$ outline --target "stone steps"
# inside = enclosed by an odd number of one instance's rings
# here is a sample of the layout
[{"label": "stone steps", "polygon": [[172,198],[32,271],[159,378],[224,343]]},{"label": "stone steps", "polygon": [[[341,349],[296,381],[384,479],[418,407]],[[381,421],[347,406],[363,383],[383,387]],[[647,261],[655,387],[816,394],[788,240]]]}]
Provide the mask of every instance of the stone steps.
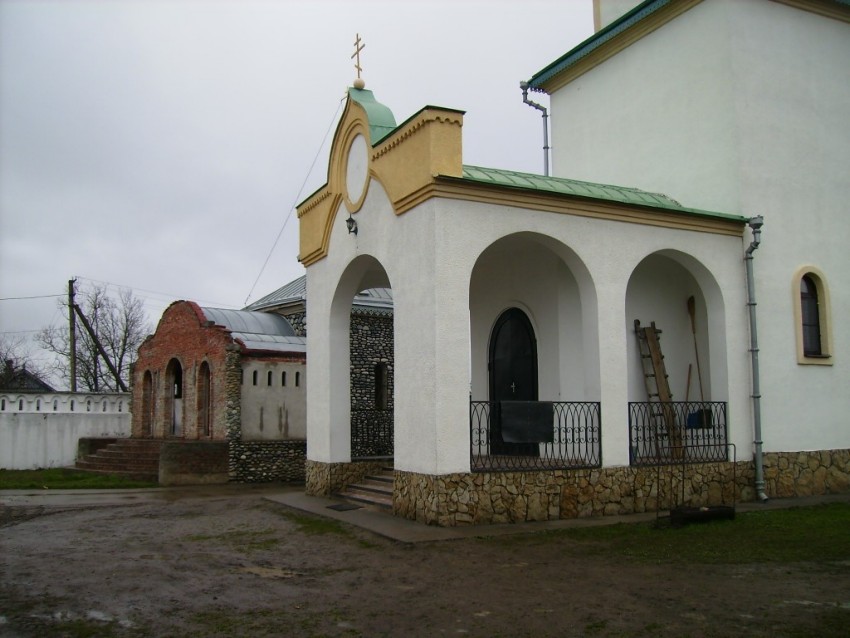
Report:
[{"label": "stone steps", "polygon": [[360,482],[348,485],[345,489],[339,492],[336,496],[348,502],[384,511],[392,512],[393,498],[394,472],[393,467],[384,467],[379,474],[375,474],[364,477]]},{"label": "stone steps", "polygon": [[80,459],[75,463],[75,467],[82,470],[99,473],[117,475],[138,480],[158,482],[159,472],[159,457],[162,441],[150,439],[120,439],[110,445]]}]

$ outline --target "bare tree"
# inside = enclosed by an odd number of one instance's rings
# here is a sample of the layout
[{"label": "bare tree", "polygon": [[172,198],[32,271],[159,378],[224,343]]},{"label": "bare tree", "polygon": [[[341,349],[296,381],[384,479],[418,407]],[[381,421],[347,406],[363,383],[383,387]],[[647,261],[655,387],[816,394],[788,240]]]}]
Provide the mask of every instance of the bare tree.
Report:
[{"label": "bare tree", "polygon": [[[136,358],[138,348],[150,330],[141,300],[135,297],[130,289],[121,289],[117,299],[110,296],[106,286],[95,286],[76,296],[77,302],[125,385],[129,385],[129,368]],[[120,388],[102,357],[93,338],[78,324],[76,344],[76,367],[77,385],[81,390],[95,392],[117,392]],[[54,369],[64,379],[70,382],[70,340],[67,326],[51,326],[39,332],[37,338],[42,347],[56,354]],[[67,310],[68,300],[64,300],[59,304]]]},{"label": "bare tree", "polygon": [[29,339],[22,335],[0,334],[0,388],[19,383],[20,372],[25,372],[44,383],[49,385],[49,374],[44,368],[34,357],[32,353],[33,349]]}]

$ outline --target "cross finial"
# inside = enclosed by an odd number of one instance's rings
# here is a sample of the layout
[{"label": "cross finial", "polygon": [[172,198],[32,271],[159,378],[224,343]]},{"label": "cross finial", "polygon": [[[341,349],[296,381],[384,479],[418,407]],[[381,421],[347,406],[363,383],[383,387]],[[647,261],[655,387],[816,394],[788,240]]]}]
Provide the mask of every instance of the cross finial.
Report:
[{"label": "cross finial", "polygon": [[365,83],[361,77],[362,68],[360,62],[360,53],[365,47],[365,43],[363,43],[358,32],[354,44],[355,50],[350,59],[356,59],[355,68],[357,71],[357,77],[354,84],[356,88],[361,89],[365,86]]}]

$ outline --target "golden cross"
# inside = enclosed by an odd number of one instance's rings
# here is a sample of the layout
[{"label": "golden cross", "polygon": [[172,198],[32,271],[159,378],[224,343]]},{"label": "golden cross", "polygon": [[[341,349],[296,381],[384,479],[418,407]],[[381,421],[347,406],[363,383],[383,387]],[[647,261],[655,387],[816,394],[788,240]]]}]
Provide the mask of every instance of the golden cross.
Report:
[{"label": "golden cross", "polygon": [[357,78],[360,79],[362,70],[360,63],[360,53],[365,47],[365,43],[362,42],[358,32],[354,43],[355,49],[354,55],[353,53],[350,59],[354,59],[356,56],[356,62],[355,67],[357,71]]}]

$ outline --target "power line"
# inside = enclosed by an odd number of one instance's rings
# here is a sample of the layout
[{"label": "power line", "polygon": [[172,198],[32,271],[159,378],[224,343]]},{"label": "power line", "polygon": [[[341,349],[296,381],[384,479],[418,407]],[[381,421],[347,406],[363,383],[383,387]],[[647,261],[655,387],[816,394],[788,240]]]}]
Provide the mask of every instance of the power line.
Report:
[{"label": "power line", "polygon": [[53,294],[51,295],[40,295],[32,296],[10,297],[0,298],[0,301],[19,300],[41,299],[62,297],[65,295],[59,294]]},{"label": "power line", "polygon": [[157,295],[166,298],[162,301],[143,295],[136,295],[141,298],[150,300],[162,304],[166,304],[177,299],[190,299],[208,305],[212,305],[236,308],[236,304],[207,300],[196,299],[191,296],[181,295],[165,292],[133,287],[129,285],[119,284],[112,282],[81,276],[76,278],[89,282],[103,284],[117,288],[129,289],[135,293],[140,292],[144,292],[150,295]]},{"label": "power line", "polygon": [[343,96],[340,101],[336,111],[332,117],[321,143],[317,151],[286,217],[260,270],[243,304],[246,305],[266,267],[278,243],[280,238],[290,219],[303,190],[323,149],[330,131],[347,96]]}]

